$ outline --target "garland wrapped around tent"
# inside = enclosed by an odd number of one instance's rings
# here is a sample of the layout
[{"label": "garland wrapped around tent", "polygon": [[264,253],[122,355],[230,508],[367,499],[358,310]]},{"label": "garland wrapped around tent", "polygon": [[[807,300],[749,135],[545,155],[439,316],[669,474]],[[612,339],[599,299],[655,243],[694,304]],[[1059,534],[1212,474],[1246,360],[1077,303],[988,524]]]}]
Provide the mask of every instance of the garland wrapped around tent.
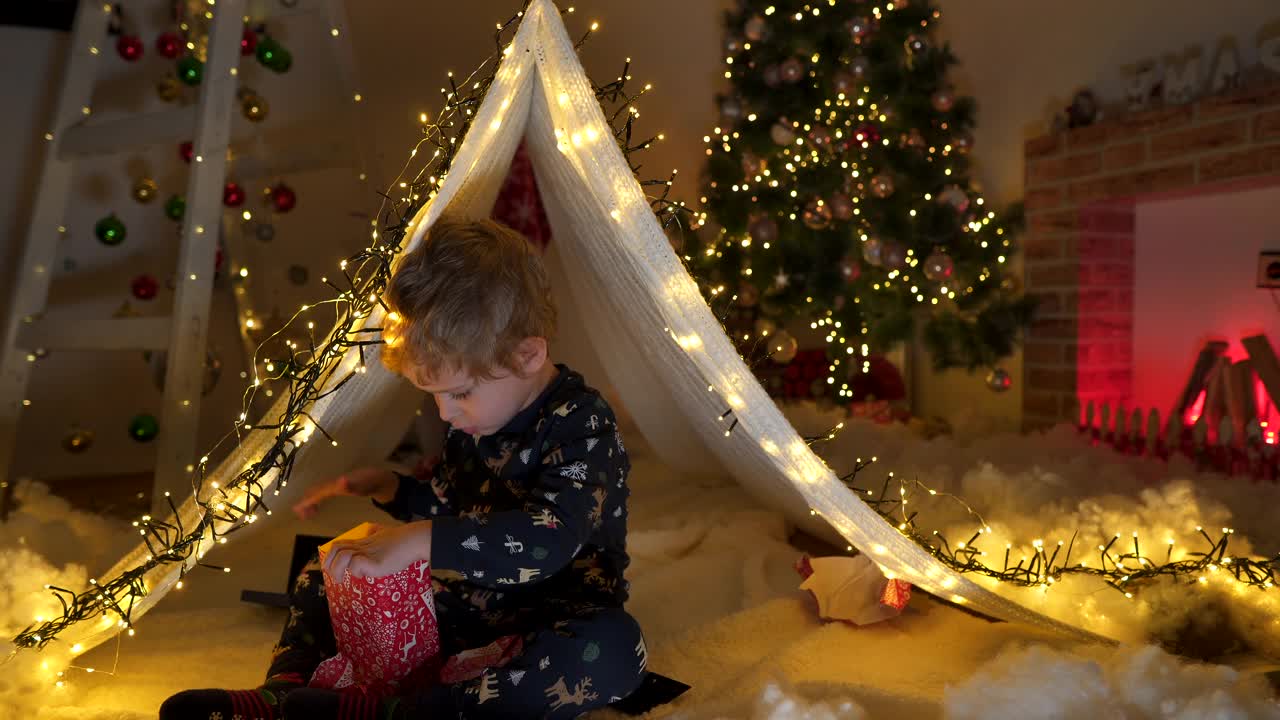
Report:
[{"label": "garland wrapped around tent", "polygon": [[[81,592],[47,585],[62,605],[63,615],[28,627],[13,639],[14,648],[44,648],[71,626],[100,617],[132,633],[133,611],[150,590],[144,580],[155,569],[178,564],[178,585],[190,567],[200,566],[226,572],[224,568],[202,562],[206,551],[271,512],[264,495],[274,482],[285,487],[300,449],[317,432],[336,447],[338,441],[311,415],[316,403],[333,394],[366,369],[366,352],[382,342],[380,328],[361,325],[383,306],[379,298],[391,275],[392,262],[414,230],[414,218],[436,195],[484,99],[511,47],[505,34],[524,16],[523,12],[498,27],[495,37],[497,51],[460,84],[452,80],[444,93],[444,107],[434,122],[424,123],[423,136],[383,201],[381,230],[373,230],[370,245],[341,263],[341,281],[327,282],[337,296],[315,305],[303,307],[286,326],[306,320],[318,309],[332,304],[337,323],[325,340],[309,334],[309,343],[270,380],[286,380],[290,390],[275,421],[251,423],[244,413],[214,449],[233,437],[242,444],[250,433],[271,433],[272,441],[228,482],[207,481],[208,454],[200,459],[192,478],[193,496],[200,509],[198,517],[186,522],[170,497],[173,518],[166,521],[146,515],[134,523],[149,552],[142,562]],[[903,536],[923,548],[934,559],[956,574],[976,574],[1018,586],[1046,585],[1070,573],[1095,576],[1127,594],[1142,581],[1160,575],[1198,580],[1208,569],[1219,568],[1247,586],[1271,589],[1277,560],[1259,561],[1226,556],[1229,528],[1218,542],[1203,534],[1212,548],[1190,560],[1156,562],[1142,554],[1136,536],[1132,553],[1112,549],[1120,536],[1100,548],[1101,567],[1068,566],[1071,550],[1045,552],[1041,545],[1033,562],[999,569],[980,560],[986,553],[973,546],[988,529],[979,516],[979,532],[966,542],[953,544],[916,526],[917,514],[908,507],[915,491],[937,494],[923,485],[888,478],[879,493],[854,486],[854,475],[867,467],[860,460],[852,473],[839,478]],[[634,101],[643,93],[627,94],[628,64],[616,81],[594,88],[597,102],[619,106],[607,119],[624,157],[650,146],[658,137],[633,144]],[[678,228],[689,209],[669,197],[673,181],[669,179],[641,183],[662,188],[656,196],[645,196],[663,228]],[[728,407],[721,416],[725,435],[733,434],[745,399],[729,393],[716,401]],[[667,330],[682,348],[698,347],[701,338]],[[795,454],[795,448],[782,449],[766,439],[759,444],[768,455]],[[264,380],[256,376],[245,394],[245,408]],[[809,444],[832,439],[841,426],[827,436],[806,439]],[[425,164],[401,184],[415,161]],[[804,475],[803,482],[815,482],[814,476]],[[348,355],[355,361],[343,368]]]}]

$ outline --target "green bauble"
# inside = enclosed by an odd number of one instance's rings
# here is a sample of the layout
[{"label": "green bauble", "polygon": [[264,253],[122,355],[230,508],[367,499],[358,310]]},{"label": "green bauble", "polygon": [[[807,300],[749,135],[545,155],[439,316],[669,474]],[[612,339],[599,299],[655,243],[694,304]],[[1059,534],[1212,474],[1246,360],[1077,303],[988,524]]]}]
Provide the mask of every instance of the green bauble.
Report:
[{"label": "green bauble", "polygon": [[139,442],[148,442],[154,439],[158,435],[159,429],[159,424],[157,419],[152,415],[144,413],[136,416],[132,419],[129,425],[129,433],[132,438]]},{"label": "green bauble", "polygon": [[197,58],[191,55],[186,55],[177,61],[177,74],[180,80],[185,84],[189,86],[194,86],[200,84],[203,74],[203,63]]},{"label": "green bauble", "polygon": [[178,195],[173,195],[165,202],[164,211],[166,216],[175,221],[181,221],[184,215],[186,205],[184,196]]},{"label": "green bauble", "polygon": [[262,65],[278,72],[284,71],[275,69],[280,60],[281,54],[287,54],[286,50],[280,43],[270,36],[263,36],[260,39],[255,50],[255,56]]},{"label": "green bauble", "polygon": [[113,214],[98,221],[95,226],[95,234],[100,242],[109,246],[114,246],[120,244],[126,239],[127,233],[126,228],[123,222]]},{"label": "green bauble", "polygon": [[267,67],[277,73],[285,73],[289,71],[292,65],[292,54],[286,49],[282,47],[275,53],[275,59]]}]

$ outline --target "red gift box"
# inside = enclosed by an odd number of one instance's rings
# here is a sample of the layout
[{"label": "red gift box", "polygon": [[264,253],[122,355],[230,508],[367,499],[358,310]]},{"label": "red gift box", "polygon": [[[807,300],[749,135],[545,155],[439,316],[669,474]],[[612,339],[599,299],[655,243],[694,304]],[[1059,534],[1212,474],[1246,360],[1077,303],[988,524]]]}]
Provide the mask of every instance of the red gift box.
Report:
[{"label": "red gift box", "polygon": [[[424,560],[394,574],[381,577],[357,577],[348,573],[339,582],[325,571],[324,582],[338,654],[322,662],[311,678],[308,685],[374,696],[392,695],[407,686],[434,681],[440,646],[429,564]],[[381,529],[374,523],[364,523],[334,540],[353,540],[369,536]],[[319,548],[322,562],[332,542]]]}]

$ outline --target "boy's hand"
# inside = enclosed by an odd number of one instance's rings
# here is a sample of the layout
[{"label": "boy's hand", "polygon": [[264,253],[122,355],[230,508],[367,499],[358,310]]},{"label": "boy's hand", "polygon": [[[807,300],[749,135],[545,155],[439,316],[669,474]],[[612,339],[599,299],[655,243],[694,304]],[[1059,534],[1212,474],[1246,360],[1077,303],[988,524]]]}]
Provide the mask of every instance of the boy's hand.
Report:
[{"label": "boy's hand", "polygon": [[429,561],[431,549],[431,521],[424,520],[391,527],[383,527],[373,534],[359,540],[337,541],[332,544],[324,558],[323,565],[325,572],[337,582],[341,582],[348,571],[356,577],[380,577],[396,573],[421,560]]},{"label": "boy's hand", "polygon": [[362,468],[311,486],[305,491],[302,499],[292,507],[296,513],[302,520],[314,516],[320,503],[330,498],[340,496],[356,496],[371,497],[380,502],[387,503],[393,499],[398,485],[398,478],[392,471],[378,468]]}]

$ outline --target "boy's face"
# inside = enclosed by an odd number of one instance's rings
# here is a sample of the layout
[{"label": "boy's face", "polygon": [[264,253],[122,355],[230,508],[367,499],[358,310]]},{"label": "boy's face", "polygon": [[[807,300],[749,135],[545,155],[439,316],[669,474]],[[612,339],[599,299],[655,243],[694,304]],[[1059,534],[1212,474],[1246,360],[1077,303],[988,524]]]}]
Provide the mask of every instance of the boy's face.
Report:
[{"label": "boy's face", "polygon": [[416,387],[433,395],[442,420],[459,430],[474,436],[490,435],[501,429],[517,414],[537,397],[558,370],[546,359],[544,342],[540,358],[519,358],[522,372],[518,374],[505,367],[492,369],[490,374],[495,378],[487,380],[476,378],[464,369],[440,373],[438,377],[428,377],[423,373],[409,372],[405,375]]}]

